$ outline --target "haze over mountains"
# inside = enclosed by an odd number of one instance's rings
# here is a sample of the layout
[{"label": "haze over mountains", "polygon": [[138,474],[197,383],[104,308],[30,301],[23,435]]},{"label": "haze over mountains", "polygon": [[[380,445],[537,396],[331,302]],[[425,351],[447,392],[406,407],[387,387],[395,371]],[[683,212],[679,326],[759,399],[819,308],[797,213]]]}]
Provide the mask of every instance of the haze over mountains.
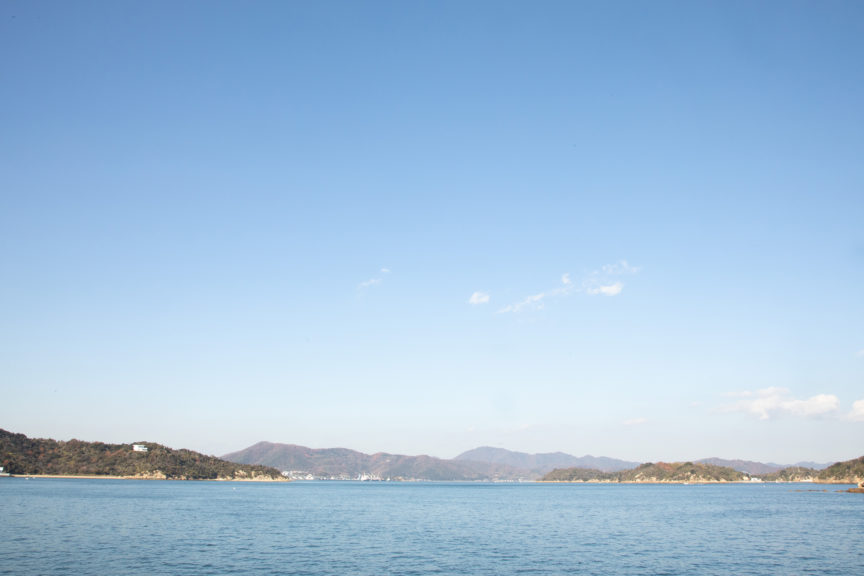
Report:
[{"label": "haze over mountains", "polygon": [[[642,463],[589,455],[578,457],[562,452],[531,454],[490,447],[475,448],[448,460],[427,456],[411,456],[381,453],[370,455],[344,448],[314,449],[303,446],[266,442],[260,442],[245,449],[222,456],[225,460],[239,463],[264,465],[295,473],[295,477],[334,478],[350,479],[360,477],[430,480],[530,480],[539,478],[556,469],[575,468],[590,469],[608,473],[631,470]],[[697,462],[727,467],[750,474],[765,474],[778,471],[785,467],[776,464],[714,458],[706,458]],[[826,468],[826,464],[798,463],[816,469]]]},{"label": "haze over mountains", "polygon": [[480,447],[460,454],[453,460],[464,461],[473,461],[507,465],[514,468],[528,470],[542,475],[556,468],[570,468],[574,467],[595,469],[605,472],[614,472],[633,468],[639,465],[639,462],[632,462],[604,457],[596,457],[589,455],[577,457],[561,452],[534,454],[510,451],[505,449],[490,447]]},{"label": "haze over mountains", "polygon": [[803,462],[799,462],[789,465],[781,465],[773,463],[765,463],[743,460],[731,460],[719,458],[706,458],[695,461],[701,463],[727,467],[743,472],[756,475],[773,473],[789,467],[796,467],[811,468],[817,470],[822,470],[830,466],[830,463]]},{"label": "haze over mountains", "polygon": [[289,472],[295,477],[307,477],[341,479],[353,479],[361,476],[382,479],[455,480],[512,480],[537,478],[531,472],[496,463],[452,460],[447,460],[426,456],[410,456],[382,453],[370,455],[344,448],[316,449],[295,445],[260,442],[248,448],[224,455],[223,459],[237,463],[258,462],[274,462],[273,467]]}]

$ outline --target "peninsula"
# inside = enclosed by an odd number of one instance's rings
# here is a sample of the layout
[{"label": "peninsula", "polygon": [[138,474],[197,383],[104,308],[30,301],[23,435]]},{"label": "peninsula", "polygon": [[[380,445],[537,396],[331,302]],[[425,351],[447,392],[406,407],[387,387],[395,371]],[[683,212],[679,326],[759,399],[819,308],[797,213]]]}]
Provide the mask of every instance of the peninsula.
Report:
[{"label": "peninsula", "polygon": [[0,429],[0,467],[11,475],[94,478],[167,479],[198,480],[241,480],[274,481],[286,480],[278,470],[267,466],[238,464],[184,449],[175,450],[152,442],[143,442],[132,444],[108,444],[100,442],[86,442],[77,440],[59,441],[48,439],[32,439],[22,434],[17,434]]}]

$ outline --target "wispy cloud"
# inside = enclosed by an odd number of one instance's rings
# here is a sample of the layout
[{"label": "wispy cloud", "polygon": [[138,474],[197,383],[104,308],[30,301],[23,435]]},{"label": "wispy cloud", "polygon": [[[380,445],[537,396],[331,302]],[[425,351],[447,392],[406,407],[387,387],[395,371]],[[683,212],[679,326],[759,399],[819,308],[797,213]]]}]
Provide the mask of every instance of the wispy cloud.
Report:
[{"label": "wispy cloud", "polygon": [[604,265],[599,271],[606,275],[631,275],[639,272],[641,268],[630,265],[626,260],[621,260],[616,263]]},{"label": "wispy cloud", "polygon": [[566,280],[566,282],[562,282],[562,286],[528,296],[517,302],[506,306],[498,311],[499,313],[518,312],[526,308],[542,309],[544,305],[544,300],[568,294],[573,291],[573,286],[566,274],[565,274],[561,281]]},{"label": "wispy cloud", "polygon": [[627,275],[634,275],[641,271],[639,267],[630,265],[627,261],[622,259],[615,263],[602,266],[600,269],[589,273],[583,281],[583,289],[589,295],[617,296],[623,291],[624,285],[622,281],[614,279],[617,277]]},{"label": "wispy cloud", "polygon": [[644,424],[648,422],[647,418],[642,417],[639,417],[626,420],[622,423],[626,426],[638,426]]},{"label": "wispy cloud", "polygon": [[547,301],[554,298],[566,296],[579,292],[592,296],[596,295],[617,296],[623,291],[624,283],[615,277],[625,275],[632,275],[638,273],[640,268],[631,265],[625,260],[621,260],[616,263],[605,265],[584,275],[578,284],[571,278],[571,273],[563,273],[560,279],[560,285],[525,297],[498,310],[498,313],[517,313],[526,309],[542,309]]},{"label": "wispy cloud", "polygon": [[860,349],[856,354],[857,357],[864,357],[864,349]]},{"label": "wispy cloud", "polygon": [[488,293],[480,291],[475,291],[471,296],[468,301],[470,304],[475,305],[485,304],[489,303],[490,299],[490,295]]},{"label": "wispy cloud", "polygon": [[732,394],[740,400],[721,406],[721,411],[728,412],[739,412],[748,413],[757,417],[762,420],[766,420],[779,416],[791,416],[807,418],[826,416],[837,412],[839,405],[839,398],[832,394],[820,394],[804,399],[794,398],[788,389],[780,387],[771,387],[754,391],[746,391]]},{"label": "wispy cloud", "polygon": [[358,285],[358,289],[365,289],[382,283],[384,279],[383,276],[391,273],[391,270],[385,267],[379,270],[379,274],[374,277],[359,283]]}]

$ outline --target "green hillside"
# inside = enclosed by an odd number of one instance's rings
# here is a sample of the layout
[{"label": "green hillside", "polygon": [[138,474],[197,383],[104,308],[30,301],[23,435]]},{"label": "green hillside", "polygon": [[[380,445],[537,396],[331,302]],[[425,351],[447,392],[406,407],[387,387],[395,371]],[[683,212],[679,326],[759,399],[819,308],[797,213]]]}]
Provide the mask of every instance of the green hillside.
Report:
[{"label": "green hillside", "polygon": [[[611,482],[724,482],[747,481],[751,476],[728,467],[689,462],[681,463],[661,463],[645,463],[632,470],[613,473],[608,473],[580,468],[557,469],[544,476],[541,481],[560,482],[600,481]],[[795,466],[759,476],[764,481],[792,482],[857,483],[864,481],[864,456],[859,458],[837,463],[821,471],[810,468]]]},{"label": "green hillside", "polygon": [[243,479],[282,480],[279,470],[263,466],[245,465],[233,463],[185,449],[175,450],[155,443],[140,442],[148,451],[133,451],[133,444],[107,444],[99,442],[86,442],[77,440],[59,441],[48,439],[32,439],[22,434],[16,434],[0,429],[0,466],[13,475],[85,475],[180,479]]},{"label": "green hillside", "polygon": [[762,480],[770,482],[811,482],[817,480],[820,472],[812,468],[795,466],[792,466],[773,472],[759,476]]},{"label": "green hillside", "polygon": [[574,468],[556,469],[546,474],[541,480],[547,482],[576,482],[599,481],[617,481],[617,474],[610,472],[603,472],[599,470],[575,467]]},{"label": "green hillside", "polygon": [[688,462],[682,463],[645,463],[632,470],[610,473],[604,473],[599,471],[580,468],[557,469],[543,477],[542,481],[576,482],[585,481],[625,482],[644,483],[667,482],[671,483],[682,482],[724,482],[745,481],[749,479],[748,475],[737,471],[731,468],[706,464]]},{"label": "green hillside", "polygon": [[858,458],[846,461],[836,463],[818,473],[818,480],[821,482],[844,483],[858,483],[864,481],[864,456]]},{"label": "green hillside", "polygon": [[620,474],[622,482],[638,482],[643,481],[654,482],[733,482],[750,480],[748,475],[728,467],[709,464],[688,462],[680,463],[661,463],[646,463],[633,470],[627,471]]},{"label": "green hillside", "polygon": [[761,478],[766,481],[835,483],[842,484],[855,484],[864,481],[864,456],[858,458],[836,463],[820,471],[811,468],[801,467],[789,467],[770,474],[763,475]]}]

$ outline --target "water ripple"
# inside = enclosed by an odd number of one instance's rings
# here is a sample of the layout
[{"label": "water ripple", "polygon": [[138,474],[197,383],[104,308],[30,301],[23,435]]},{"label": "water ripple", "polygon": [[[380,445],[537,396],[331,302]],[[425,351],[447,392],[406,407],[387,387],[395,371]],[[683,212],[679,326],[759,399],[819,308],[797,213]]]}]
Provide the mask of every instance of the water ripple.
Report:
[{"label": "water ripple", "polygon": [[146,572],[150,575],[195,576],[218,574],[425,576],[438,574],[483,575],[690,575],[864,574],[864,547],[857,535],[864,532],[864,497],[831,493],[794,493],[785,486],[650,486],[302,483],[234,486],[224,483],[4,479],[0,484],[3,517],[0,528],[0,574],[52,576],[73,573],[79,576]]}]

